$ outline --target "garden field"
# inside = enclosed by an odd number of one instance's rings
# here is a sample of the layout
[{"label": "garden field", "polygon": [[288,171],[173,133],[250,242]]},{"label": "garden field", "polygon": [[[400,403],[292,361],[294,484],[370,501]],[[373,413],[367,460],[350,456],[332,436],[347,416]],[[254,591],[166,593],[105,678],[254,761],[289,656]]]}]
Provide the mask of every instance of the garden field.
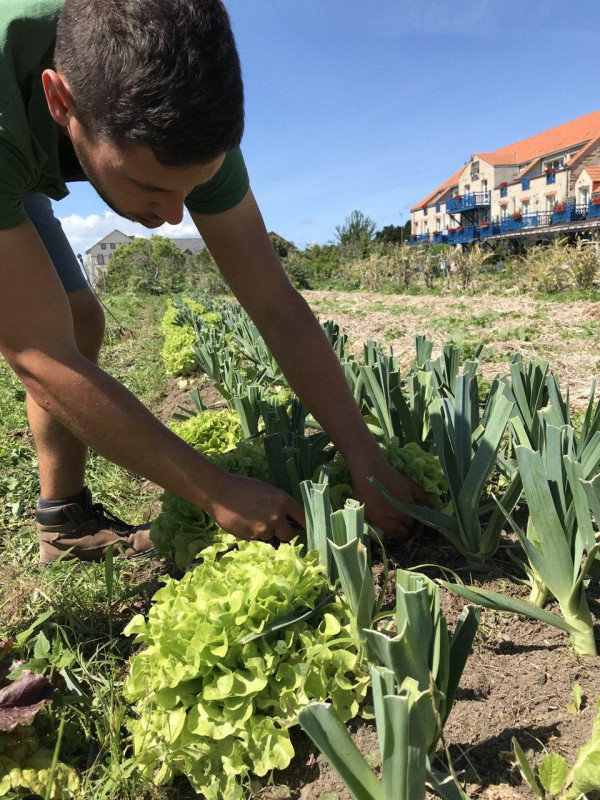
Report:
[{"label": "garden field", "polygon": [[[422,786],[394,796],[385,766],[400,772],[399,754],[389,755],[399,727],[381,748],[383,701],[402,695],[415,710],[425,694],[435,730],[410,743],[432,758],[414,769],[428,775],[427,798],[433,797],[431,769],[457,776],[439,792],[450,800],[524,800],[535,797],[600,799],[600,661],[590,652],[600,640],[599,558],[578,572],[594,544],[600,507],[600,412],[587,399],[600,363],[600,302],[566,294],[545,298],[522,294],[387,294],[308,290],[303,293],[320,321],[334,320],[341,330],[328,330],[359,403],[390,459],[406,459],[415,440],[428,454],[414,479],[426,477],[437,494],[436,528],[418,521],[408,542],[367,546],[359,511],[346,501],[344,465],[330,459],[328,476],[334,513],[331,578],[341,577],[342,600],[321,594],[294,606],[293,587],[310,585],[327,591],[302,560],[287,563],[286,545],[273,550],[274,578],[267,621],[239,614],[225,645],[219,625],[233,613],[216,589],[228,562],[249,583],[265,565],[263,549],[240,548],[193,508],[92,454],[88,481],[96,498],[130,523],[159,518],[153,534],[160,556],[148,563],[62,564],[39,571],[32,514],[37,497],[35,452],[27,429],[23,390],[2,361],[0,372],[0,797],[172,800],[205,796],[211,800],[352,800],[348,786],[298,724],[288,728],[308,700],[330,701],[387,794],[359,788],[359,800],[419,800]],[[316,519],[330,518],[316,479],[323,462],[312,419],[291,403],[286,386],[247,322],[232,314],[230,339],[221,339],[220,325],[229,319],[222,302],[199,298],[170,305],[161,297],[105,297],[109,312],[102,366],[131,389],[157,416],[227,470],[233,462],[299,492],[298,480],[315,479],[300,495]],[[391,626],[381,625],[375,609],[394,612],[399,584],[411,570],[425,574],[435,642],[446,641],[434,594],[451,632],[466,630],[463,663],[455,646],[457,686],[445,685],[438,644],[424,658],[437,689],[419,684],[410,669],[403,673],[380,641],[401,634],[401,613]],[[5,778],[25,746],[1,731],[7,652],[53,682],[54,699],[38,711],[33,724],[47,782],[28,795]],[[509,600],[549,594],[545,608],[563,628],[497,608],[482,608],[479,620],[460,614],[469,601],[433,581],[483,588]],[[541,498],[557,508],[547,527],[563,526],[566,542],[544,551],[543,515]],[[537,793],[528,785],[514,750],[514,736],[535,772]],[[589,606],[585,645],[572,648],[574,618],[580,622]],[[567,602],[560,589],[566,580],[555,560],[565,554],[572,560]],[[543,453],[536,487],[524,477],[538,468],[530,459],[536,449]],[[466,483],[476,525],[461,516]],[[455,487],[445,470],[456,454],[461,477]],[[223,343],[244,351],[236,363],[224,360]],[[240,720],[249,725],[261,708],[247,749]],[[337,537],[345,524],[346,556],[357,547],[351,569]],[[342,576],[360,574],[360,589],[354,595]],[[399,588],[398,605],[411,623],[410,603]],[[226,662],[230,684],[211,682]],[[273,682],[273,696],[265,699],[255,684]],[[388,688],[378,703],[375,673]],[[243,668],[227,661],[237,646]],[[181,632],[161,640],[161,625]],[[164,665],[151,664],[148,653],[164,655]],[[432,455],[444,451],[449,446],[442,469]],[[507,519],[498,512],[493,495],[503,504]],[[270,678],[268,659],[280,659]],[[249,382],[258,387],[254,397],[245,392]],[[221,411],[219,426],[206,414]],[[208,774],[193,766],[205,758]],[[212,602],[222,615],[204,613]],[[158,720],[170,733],[156,735]],[[545,375],[544,360],[558,382]],[[256,432],[252,444],[237,444]],[[454,695],[452,711],[443,706]]]}]

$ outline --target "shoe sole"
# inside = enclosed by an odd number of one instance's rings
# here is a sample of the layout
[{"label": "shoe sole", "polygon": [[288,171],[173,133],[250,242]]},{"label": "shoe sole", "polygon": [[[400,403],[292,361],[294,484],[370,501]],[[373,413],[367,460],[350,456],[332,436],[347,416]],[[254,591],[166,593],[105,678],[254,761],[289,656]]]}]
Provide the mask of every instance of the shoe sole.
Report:
[{"label": "shoe sole", "polygon": [[[60,556],[53,561],[47,562],[38,562],[38,568],[47,568],[51,567],[57,563],[64,563],[74,561],[78,561],[81,563],[100,563],[105,559],[106,555],[105,553],[100,559],[81,559],[77,557],[73,557],[61,559]],[[118,555],[114,555],[114,559],[131,561],[136,560],[142,560],[148,558],[157,554],[156,548],[152,548],[152,549],[128,556]]]}]

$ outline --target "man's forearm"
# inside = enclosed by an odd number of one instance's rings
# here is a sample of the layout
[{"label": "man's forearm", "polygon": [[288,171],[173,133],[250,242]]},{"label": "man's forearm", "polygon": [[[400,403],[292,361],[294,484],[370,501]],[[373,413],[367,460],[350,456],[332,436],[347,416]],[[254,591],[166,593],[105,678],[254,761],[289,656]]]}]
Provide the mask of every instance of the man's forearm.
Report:
[{"label": "man's forearm", "polygon": [[341,452],[350,467],[358,469],[367,468],[381,458],[380,451],[361,414],[349,388],[341,366],[324,333],[305,300],[296,291],[284,305],[284,314],[277,311],[255,322],[293,389],[326,431]]},{"label": "man's forearm", "polygon": [[33,352],[18,371],[28,391],[37,403],[57,419],[75,435],[102,456],[207,510],[210,506],[210,498],[218,494],[226,475],[167,428],[129,391],[104,371],[78,353],[74,352],[61,362]]}]

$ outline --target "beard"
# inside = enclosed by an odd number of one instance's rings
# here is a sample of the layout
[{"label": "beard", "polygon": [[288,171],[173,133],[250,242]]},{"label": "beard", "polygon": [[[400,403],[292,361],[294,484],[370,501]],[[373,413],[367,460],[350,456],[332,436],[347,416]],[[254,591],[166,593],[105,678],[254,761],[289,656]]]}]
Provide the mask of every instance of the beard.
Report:
[{"label": "beard", "polygon": [[109,196],[102,186],[102,183],[98,175],[86,153],[84,148],[75,142],[74,138],[70,136],[71,143],[77,159],[87,179],[102,201],[116,214],[130,221],[139,223],[139,221],[129,214],[121,209]]}]

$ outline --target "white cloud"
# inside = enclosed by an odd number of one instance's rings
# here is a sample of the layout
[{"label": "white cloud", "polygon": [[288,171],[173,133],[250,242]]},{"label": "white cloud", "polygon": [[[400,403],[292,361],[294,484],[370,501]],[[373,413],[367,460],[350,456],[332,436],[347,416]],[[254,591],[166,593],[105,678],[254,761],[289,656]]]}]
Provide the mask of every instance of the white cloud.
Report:
[{"label": "white cloud", "polygon": [[103,215],[93,214],[84,217],[78,214],[73,214],[59,218],[66,235],[75,252],[85,253],[92,245],[115,229],[132,236],[148,237],[154,234],[162,235],[171,238],[181,238],[199,236],[198,232],[186,209],[183,221],[178,225],[166,224],[157,229],[150,230],[139,224],[131,222],[117,215],[112,210],[106,210]]}]

